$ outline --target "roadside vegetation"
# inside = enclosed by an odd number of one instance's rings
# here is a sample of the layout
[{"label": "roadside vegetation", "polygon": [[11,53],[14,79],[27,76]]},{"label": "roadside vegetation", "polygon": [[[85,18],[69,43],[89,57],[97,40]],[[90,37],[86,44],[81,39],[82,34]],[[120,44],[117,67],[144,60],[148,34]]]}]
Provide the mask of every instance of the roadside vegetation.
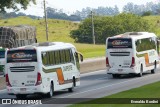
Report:
[{"label": "roadside vegetation", "polygon": [[[125,32],[137,32],[142,31],[140,32],[149,31],[153,31],[153,25],[151,24],[146,20],[142,17],[134,14],[128,13],[122,13],[118,15],[112,16],[95,16],[94,19],[95,36],[95,40],[97,44],[104,44],[106,40],[107,37],[112,37],[110,36],[121,34]],[[92,23],[91,18],[87,18],[80,24],[78,29],[74,30],[71,31],[71,36],[74,40],[75,38],[75,42],[86,43],[92,43]]]},{"label": "roadside vegetation", "polygon": [[[84,35],[91,36],[91,22],[90,18],[87,19],[83,21],[79,24],[80,23],[72,23],[74,22],[64,20],[48,19],[49,33],[49,41],[53,42],[56,41],[69,42],[74,44],[77,48],[77,50],[81,52],[84,56],[84,58],[98,57],[102,57],[105,56],[105,40],[107,36],[112,36],[116,34],[123,33],[127,30],[123,30],[125,29],[120,23],[126,20],[124,20],[117,20],[117,21],[112,24],[112,21],[114,21],[114,17],[113,20],[108,20],[111,18],[109,17],[97,17],[96,15],[95,24],[95,35],[98,40],[95,42],[98,44],[94,45],[90,44],[92,40],[92,38],[90,37],[86,39],[87,38],[81,38],[85,40],[83,41],[88,41],[89,39],[89,42],[84,43],[78,42],[76,38],[73,37],[73,32],[79,30],[79,29],[83,29],[81,32],[81,30],[78,32]],[[139,18],[141,20],[143,20],[141,24],[144,24],[144,28],[142,28],[142,31],[148,31],[156,33],[159,37],[160,33],[160,16],[146,16],[142,17],[138,16],[135,16],[132,14],[125,15],[121,14],[122,15],[118,15],[115,19],[119,19],[121,17],[124,19],[127,17],[126,19],[127,22],[125,22],[126,28],[128,28],[128,32],[129,31],[138,31],[138,28],[135,28],[136,25],[139,26],[139,24],[134,24],[135,23],[133,22],[141,23],[137,20],[139,19],[130,22],[131,17],[135,18]],[[3,26],[22,25],[23,24],[34,26],[37,28],[37,36],[38,42],[44,42],[46,41],[45,30],[45,26],[44,19],[33,19],[26,17],[19,17],[15,18],[5,19],[0,19],[0,25]],[[101,20],[101,19],[106,19],[102,21]],[[104,27],[101,25],[105,25],[105,27]],[[132,24],[133,24],[135,25],[133,27]],[[132,26],[132,30],[131,27],[128,26]],[[106,35],[102,37],[102,35]],[[127,23],[128,22],[129,22],[129,24]],[[99,26],[100,23],[100,28]],[[122,32],[121,30],[122,28]]]},{"label": "roadside vegetation", "polygon": [[[98,57],[102,57],[105,56],[105,45],[98,45],[86,44],[74,43],[74,39],[70,37],[70,31],[78,28],[78,23],[72,23],[74,22],[64,20],[48,19],[49,33],[49,41],[52,42],[56,41],[67,42],[73,43],[76,46],[77,50],[81,52],[84,56],[84,58]],[[14,18],[8,19],[0,20],[0,25],[2,26],[6,26],[19,25],[23,24],[35,26],[37,29],[37,38],[38,42],[44,42],[46,41],[45,26],[44,19],[33,19],[26,17],[16,17],[18,18]]]},{"label": "roadside vegetation", "polygon": [[[154,98],[158,100],[160,95],[160,89],[159,91],[160,83],[160,82],[156,82],[156,83],[149,84],[141,87],[132,89],[130,90],[124,91],[119,93],[104,97],[105,98],[100,99],[96,99],[91,101],[83,102],[69,106],[70,107],[118,107],[116,106],[121,107],[159,107],[159,104],[100,104],[100,102],[106,103],[105,102],[106,99],[107,101],[107,98],[120,98],[118,99],[120,100],[114,100],[118,102],[117,103],[120,103],[121,101],[120,99],[122,98],[126,98],[126,99],[128,102],[127,97],[128,99],[137,98],[142,98],[143,101],[143,98]],[[111,103],[115,103],[117,102],[115,102],[110,99],[111,101]],[[99,104],[96,104],[97,103]]]}]

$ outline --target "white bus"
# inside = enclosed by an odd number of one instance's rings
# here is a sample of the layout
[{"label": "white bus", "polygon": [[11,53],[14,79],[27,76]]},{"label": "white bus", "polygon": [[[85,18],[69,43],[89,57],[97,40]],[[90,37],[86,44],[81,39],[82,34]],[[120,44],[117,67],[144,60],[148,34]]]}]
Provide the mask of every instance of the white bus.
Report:
[{"label": "white bus", "polygon": [[73,45],[69,43],[55,42],[46,42],[44,43],[36,43],[32,45],[7,50],[6,55],[7,60],[5,68],[6,70],[6,82],[8,94],[12,95],[16,95],[17,98],[24,98],[29,94],[36,94],[40,93],[45,94],[49,97],[53,97],[53,92],[59,90],[63,89],[67,89],[71,92],[74,87],[80,85],[80,72],[79,67],[80,69],[79,60],[79,54],[82,62],[83,56],[79,53],[78,53],[76,49]]},{"label": "white bus", "polygon": [[125,74],[135,74],[141,77],[143,72],[145,72],[149,70],[151,70],[151,73],[155,73],[157,66],[158,68],[159,62],[159,56],[158,58],[159,50],[159,46],[157,38],[155,34],[154,33],[144,32],[129,32],[127,33],[121,34],[116,36],[110,37],[106,39],[106,58],[107,74],[112,74],[113,78],[119,77],[120,75]]}]

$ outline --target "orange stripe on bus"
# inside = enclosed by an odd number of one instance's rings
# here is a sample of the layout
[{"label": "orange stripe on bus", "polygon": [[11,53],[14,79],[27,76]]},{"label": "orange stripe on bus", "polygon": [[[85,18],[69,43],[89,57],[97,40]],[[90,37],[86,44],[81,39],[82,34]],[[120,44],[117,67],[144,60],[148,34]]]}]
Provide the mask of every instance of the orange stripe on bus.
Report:
[{"label": "orange stripe on bus", "polygon": [[57,68],[59,69],[56,69],[56,71],[58,78],[59,84],[64,84],[64,78],[63,73],[61,68]]},{"label": "orange stripe on bus", "polygon": [[149,65],[149,57],[147,52],[145,55],[145,61],[146,65]]}]

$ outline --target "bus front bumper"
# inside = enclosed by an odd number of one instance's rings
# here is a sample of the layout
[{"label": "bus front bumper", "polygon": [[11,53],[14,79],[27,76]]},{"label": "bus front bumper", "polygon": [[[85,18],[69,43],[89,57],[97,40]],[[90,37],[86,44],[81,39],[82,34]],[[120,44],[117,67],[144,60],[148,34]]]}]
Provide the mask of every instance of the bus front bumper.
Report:
[{"label": "bus front bumper", "polygon": [[108,68],[107,70],[107,74],[137,74],[136,70],[133,68]]},{"label": "bus front bumper", "polygon": [[35,86],[25,87],[8,87],[7,85],[7,91],[9,95],[23,94],[32,94],[41,93],[45,93],[47,92],[43,92],[42,87],[40,84],[39,86]]}]

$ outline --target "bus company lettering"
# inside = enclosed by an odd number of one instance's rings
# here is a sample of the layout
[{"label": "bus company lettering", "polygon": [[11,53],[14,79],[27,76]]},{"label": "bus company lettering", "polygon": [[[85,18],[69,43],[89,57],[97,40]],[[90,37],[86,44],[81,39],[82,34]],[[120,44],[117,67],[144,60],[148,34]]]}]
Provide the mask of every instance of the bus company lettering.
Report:
[{"label": "bus company lettering", "polygon": [[72,65],[68,65],[70,66],[64,66],[63,69],[65,71],[69,71],[73,70]]},{"label": "bus company lettering", "polygon": [[112,42],[112,45],[123,45],[128,43],[128,41],[115,40]]},{"label": "bus company lettering", "polygon": [[16,53],[12,54],[12,58],[31,58],[33,56],[30,54],[26,54],[22,52],[18,53]]}]

